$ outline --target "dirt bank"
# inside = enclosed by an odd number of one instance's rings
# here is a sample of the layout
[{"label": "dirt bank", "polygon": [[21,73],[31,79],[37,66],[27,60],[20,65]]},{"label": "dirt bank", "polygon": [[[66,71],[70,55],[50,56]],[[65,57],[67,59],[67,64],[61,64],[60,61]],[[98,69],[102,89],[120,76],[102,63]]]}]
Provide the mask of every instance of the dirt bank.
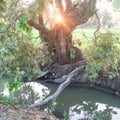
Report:
[{"label": "dirt bank", "polygon": [[33,108],[22,106],[23,107],[19,106],[8,106],[0,103],[0,120],[61,120],[57,118],[51,114],[49,114],[37,109],[38,108]]}]

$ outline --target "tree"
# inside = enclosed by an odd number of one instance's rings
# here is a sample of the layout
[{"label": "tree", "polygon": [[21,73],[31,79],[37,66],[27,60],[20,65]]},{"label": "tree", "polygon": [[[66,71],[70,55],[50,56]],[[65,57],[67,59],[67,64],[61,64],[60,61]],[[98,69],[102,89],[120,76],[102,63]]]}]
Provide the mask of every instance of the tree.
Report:
[{"label": "tree", "polygon": [[[47,45],[47,48],[49,52],[52,62],[49,67],[53,68],[54,66],[54,73],[56,72],[57,77],[56,78],[56,82],[62,83],[54,94],[42,101],[40,101],[30,106],[32,107],[36,107],[36,106],[45,104],[51,100],[57,97],[63,89],[69,85],[73,78],[79,74],[84,68],[83,62],[82,61],[83,59],[81,51],[73,45],[72,38],[72,33],[75,28],[79,25],[84,23],[88,21],[90,17],[94,15],[95,13],[97,17],[98,17],[96,13],[96,0],[84,0],[82,1],[80,0],[76,2],[71,0],[50,0],[47,5],[48,5],[47,8],[52,7],[49,11],[51,12],[51,14],[49,13],[48,15],[48,10],[44,12],[42,12],[44,13],[39,15],[39,23],[34,22],[33,20],[29,20],[28,23],[31,27],[32,26],[39,31],[41,40]],[[74,54],[74,57],[71,57],[71,54]]]},{"label": "tree", "polygon": [[[40,74],[40,69],[36,59],[34,53],[37,54],[38,49],[31,41],[32,36],[31,29],[27,23],[27,16],[25,16],[24,10],[20,3],[20,0],[11,0],[8,2],[5,0],[1,0],[0,3],[0,78],[4,79],[4,76],[7,84],[7,88],[11,91],[18,88],[21,84],[22,81],[27,79],[28,80],[35,79],[32,77],[35,77]],[[23,57],[24,55],[24,59]]]},{"label": "tree", "polygon": [[[40,14],[39,19],[39,23],[34,22],[33,20],[29,20],[28,23],[28,24],[32,26],[40,32],[40,37],[42,40],[42,41],[46,43],[50,56],[52,60],[52,63],[56,63],[56,62],[61,65],[63,65],[73,63],[82,60],[82,54],[80,50],[78,48],[74,47],[72,40],[72,31],[79,25],[84,23],[88,21],[88,20],[96,11],[96,6],[95,8],[96,2],[96,0],[87,0],[81,1],[81,0],[77,2],[72,2],[72,0],[50,0],[48,6],[47,5],[48,9],[51,5],[53,13],[49,13],[50,14],[52,14],[52,22],[50,22],[50,18],[46,24],[46,18],[47,20],[46,14]],[[74,54],[74,57],[71,57],[72,54]],[[46,10],[47,14],[49,14],[48,13]],[[47,26],[48,25],[50,26]]]}]

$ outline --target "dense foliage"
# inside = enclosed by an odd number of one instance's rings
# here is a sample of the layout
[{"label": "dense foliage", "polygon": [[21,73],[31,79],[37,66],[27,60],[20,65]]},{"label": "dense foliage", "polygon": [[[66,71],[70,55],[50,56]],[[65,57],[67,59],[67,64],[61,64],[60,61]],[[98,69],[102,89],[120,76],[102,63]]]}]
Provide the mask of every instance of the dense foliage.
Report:
[{"label": "dense foliage", "polygon": [[120,39],[118,34],[108,31],[104,33],[99,32],[99,34],[98,32],[95,39],[89,47],[88,62],[86,68],[87,75],[88,75],[90,79],[94,79],[94,78],[98,77],[100,72],[104,73],[111,79],[119,75],[118,70],[119,70],[120,54]]},{"label": "dense foliage", "polygon": [[31,40],[32,36],[32,32],[30,27],[27,24],[27,16],[26,16],[22,13],[21,9],[17,8],[17,3],[12,1],[9,1],[9,4],[8,4],[3,1],[4,4],[1,5],[5,6],[6,4],[6,9],[5,13],[3,8],[3,12],[0,13],[3,15],[2,19],[0,19],[0,75],[1,79],[2,77],[6,78],[9,84],[7,84],[7,88],[8,87],[10,91],[19,86],[21,81],[23,81],[23,79],[31,80],[35,78],[40,74],[40,70],[37,62],[35,58],[37,58],[34,56],[38,55],[38,49],[33,43]]},{"label": "dense foliage", "polygon": [[[8,2],[4,1],[6,0],[1,0],[0,3],[0,76],[1,78],[5,77],[8,82],[7,87],[8,87],[10,91],[14,89],[18,88],[23,80],[31,80],[37,77],[40,73],[41,72],[39,68],[38,63],[35,56],[39,56],[39,53],[42,54],[40,51],[38,46],[33,44],[33,40],[32,37],[33,35],[32,30],[28,25],[27,23],[28,17],[26,16],[36,17],[37,16],[38,18],[38,12],[43,10],[44,7],[45,9],[45,4],[48,4],[48,1],[38,0],[34,3],[33,2],[29,8],[24,8],[25,11],[23,13],[23,8],[18,4],[17,0],[11,0]],[[81,46],[86,49],[88,46],[88,51],[89,51],[87,55],[88,60],[86,68],[86,72],[87,76],[91,79],[98,77],[100,72],[104,72],[106,74],[111,78],[115,77],[118,75],[120,56],[120,39],[118,34],[113,33],[109,31],[108,31],[104,33],[97,33],[97,34],[94,41],[92,41],[92,43],[93,44]],[[43,56],[43,60],[41,57],[41,64],[44,64],[43,65],[50,60],[47,56],[45,60]],[[73,50],[70,55],[71,58],[75,58],[75,55]],[[44,48],[46,50],[45,46],[42,46],[41,52]],[[34,10],[33,8],[35,4],[36,8]],[[27,13],[27,16],[26,15],[25,13]],[[35,15],[36,12],[36,16]]]}]

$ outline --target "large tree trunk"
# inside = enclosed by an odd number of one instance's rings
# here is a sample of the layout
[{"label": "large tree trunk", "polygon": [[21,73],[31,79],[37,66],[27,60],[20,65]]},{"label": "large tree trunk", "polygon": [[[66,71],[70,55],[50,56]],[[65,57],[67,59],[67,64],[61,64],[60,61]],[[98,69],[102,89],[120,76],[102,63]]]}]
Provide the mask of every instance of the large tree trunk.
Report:
[{"label": "large tree trunk", "polygon": [[[68,64],[82,60],[82,54],[80,50],[73,46],[72,41],[72,32],[76,27],[77,26],[86,22],[87,22],[90,17],[95,13],[96,9],[95,10],[96,0],[86,0],[82,2],[80,2],[76,4],[72,5],[72,1],[70,0],[65,0],[66,4],[66,8],[64,9],[62,2],[61,2],[58,0],[58,6],[60,13],[64,19],[64,21],[59,23],[55,24],[54,28],[53,28],[50,30],[48,30],[44,24],[44,20],[42,16],[42,14],[39,18],[39,24],[36,23],[31,20],[28,21],[28,24],[32,26],[36,29],[40,31],[40,34],[42,41],[46,43],[48,50],[52,59],[54,63],[56,62],[61,65]],[[74,56],[76,57],[72,58],[70,56],[72,51],[74,51]]]},{"label": "large tree trunk", "polygon": [[[76,4],[72,4],[72,0],[64,0],[65,4],[66,2],[66,6],[65,9],[63,3],[62,5],[62,0],[56,0],[53,2],[57,3],[56,5],[63,19],[63,21],[56,24],[55,24],[53,28],[49,29],[47,29],[44,23],[44,19],[41,14],[39,18],[39,24],[38,24],[31,20],[28,21],[28,24],[32,26],[40,32],[40,37],[42,41],[46,43],[49,53],[54,64],[50,64],[52,65],[49,70],[52,71],[52,77],[58,82],[62,84],[60,85],[55,93],[44,100],[39,102],[32,105],[30,106],[32,107],[36,107],[36,106],[45,104],[51,100],[57,97],[63,89],[69,85],[72,80],[78,76],[82,69],[83,71],[84,67],[84,66],[86,62],[87,61],[83,60],[81,51],[72,44],[72,33],[75,28],[79,25],[84,23],[88,21],[88,19],[96,13],[96,7],[95,9],[96,1],[97,0],[85,0]],[[74,58],[71,58],[71,52],[74,51]],[[82,65],[82,66],[79,65],[83,64]],[[45,73],[48,74],[48,72]]]}]

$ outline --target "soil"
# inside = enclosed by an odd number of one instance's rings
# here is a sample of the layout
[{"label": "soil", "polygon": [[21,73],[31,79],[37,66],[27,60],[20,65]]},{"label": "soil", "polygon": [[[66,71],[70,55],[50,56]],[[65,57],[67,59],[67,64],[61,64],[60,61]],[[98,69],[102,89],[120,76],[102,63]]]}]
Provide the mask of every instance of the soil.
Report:
[{"label": "soil", "polygon": [[1,103],[0,104],[0,120],[61,120],[57,118],[51,114],[49,114],[40,110],[36,108],[31,108],[27,106],[11,106],[5,105]]}]

